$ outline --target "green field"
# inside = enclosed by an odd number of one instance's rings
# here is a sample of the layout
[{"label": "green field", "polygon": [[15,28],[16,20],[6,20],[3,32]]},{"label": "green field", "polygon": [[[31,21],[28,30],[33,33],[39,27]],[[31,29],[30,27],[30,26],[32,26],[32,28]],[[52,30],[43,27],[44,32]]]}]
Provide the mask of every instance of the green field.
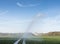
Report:
[{"label": "green field", "polygon": [[[60,44],[60,36],[46,36],[39,38],[40,37],[36,38],[31,39],[33,38],[31,38],[26,40],[26,44]],[[0,44],[12,44],[18,39],[13,38],[0,38]],[[22,40],[18,43],[21,44],[22,44]],[[41,40],[41,38],[42,38],[42,39]]]}]

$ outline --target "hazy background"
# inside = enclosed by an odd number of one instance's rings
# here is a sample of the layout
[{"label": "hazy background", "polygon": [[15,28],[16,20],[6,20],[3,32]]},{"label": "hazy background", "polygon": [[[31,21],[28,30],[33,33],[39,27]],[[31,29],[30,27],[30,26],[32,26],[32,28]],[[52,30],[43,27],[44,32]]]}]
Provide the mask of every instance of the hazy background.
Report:
[{"label": "hazy background", "polygon": [[37,22],[33,25],[29,31],[32,32],[41,32],[39,33],[43,32],[56,31],[60,31],[60,0],[0,0],[0,32],[7,33],[14,33],[25,32],[25,31],[27,28],[33,17],[34,16],[38,14],[46,15],[46,16],[38,20],[38,22]]}]

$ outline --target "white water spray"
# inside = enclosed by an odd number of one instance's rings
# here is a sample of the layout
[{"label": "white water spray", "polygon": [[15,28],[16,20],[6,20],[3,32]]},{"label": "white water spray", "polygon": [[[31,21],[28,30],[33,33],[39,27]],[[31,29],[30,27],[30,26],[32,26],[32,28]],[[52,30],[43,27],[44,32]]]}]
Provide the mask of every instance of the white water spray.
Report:
[{"label": "white water spray", "polygon": [[34,17],[27,29],[23,36],[13,44],[18,44],[21,40],[22,39],[23,39],[23,43],[21,44],[26,44],[26,39],[28,35],[29,31],[33,25],[39,18],[43,16],[43,15],[39,13],[38,15],[34,16]]},{"label": "white water spray", "polygon": [[23,43],[21,44],[26,44],[25,41],[26,43],[25,39],[23,39]]}]

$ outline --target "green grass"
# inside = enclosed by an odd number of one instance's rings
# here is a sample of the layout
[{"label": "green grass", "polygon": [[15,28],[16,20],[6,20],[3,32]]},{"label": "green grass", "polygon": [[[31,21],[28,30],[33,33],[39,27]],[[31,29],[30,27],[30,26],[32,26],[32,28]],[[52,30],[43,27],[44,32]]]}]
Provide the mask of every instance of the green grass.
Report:
[{"label": "green grass", "polygon": [[[38,36],[38,38],[32,38],[34,39],[31,38],[26,40],[26,44],[60,44],[60,36],[44,36],[40,38],[42,38],[41,40]],[[0,38],[0,44],[12,44],[18,39],[13,38]],[[22,44],[22,40],[23,41],[22,39],[19,43],[20,44]]]}]

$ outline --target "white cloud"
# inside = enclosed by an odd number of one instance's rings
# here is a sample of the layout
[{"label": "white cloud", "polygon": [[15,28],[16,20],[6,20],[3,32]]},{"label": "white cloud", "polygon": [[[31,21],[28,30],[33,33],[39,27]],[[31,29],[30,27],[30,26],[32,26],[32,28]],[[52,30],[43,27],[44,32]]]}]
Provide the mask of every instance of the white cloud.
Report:
[{"label": "white cloud", "polygon": [[15,33],[20,32],[25,32],[26,29],[28,24],[29,24],[30,20],[22,20],[10,19],[6,21],[6,18],[5,20],[1,20],[0,18],[0,32],[5,32],[12,33],[17,32]]},{"label": "white cloud", "polygon": [[20,7],[32,7],[40,5],[41,4],[34,4],[24,5],[18,2],[17,1],[17,5]]},{"label": "white cloud", "polygon": [[9,11],[3,11],[5,12],[1,12],[0,15],[3,15],[7,13]]},{"label": "white cloud", "polygon": [[52,17],[51,17],[43,19],[41,19],[43,20],[38,23],[36,24],[38,25],[33,26],[31,30],[33,32],[45,32],[56,31],[60,31],[60,15]]},{"label": "white cloud", "polygon": [[[49,31],[60,31],[60,15],[54,16],[54,17],[47,17],[42,19],[42,18],[35,22],[34,22],[34,24],[31,26],[31,29],[29,30],[30,32],[49,32]],[[3,20],[0,18],[0,32],[25,32],[28,27],[29,23],[31,22],[31,19],[30,20],[29,19],[19,20],[18,19],[13,19],[12,17],[7,18],[3,17]],[[38,16],[40,16],[39,14]],[[40,14],[40,13],[39,13]],[[7,19],[7,20],[6,20]]]}]

